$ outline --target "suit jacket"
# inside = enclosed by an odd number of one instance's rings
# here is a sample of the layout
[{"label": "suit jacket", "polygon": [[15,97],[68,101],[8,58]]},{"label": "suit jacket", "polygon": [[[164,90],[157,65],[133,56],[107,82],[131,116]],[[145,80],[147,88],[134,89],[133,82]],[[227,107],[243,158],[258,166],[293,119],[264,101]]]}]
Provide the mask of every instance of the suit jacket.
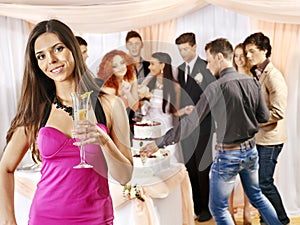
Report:
[{"label": "suit jacket", "polygon": [[137,70],[137,68],[135,68],[137,80],[138,80],[138,84],[141,84],[143,81],[147,76],[150,72],[149,68],[148,68],[150,64],[150,62],[148,61],[143,60],[141,61],[142,65],[142,71],[144,76],[141,77],[140,73]]},{"label": "suit jacket", "polygon": [[[187,80],[187,83],[185,83],[185,74],[186,62],[182,63],[178,68],[178,81],[181,87],[180,104],[180,109],[188,105],[196,105],[201,95],[207,86],[212,82],[216,80],[216,79],[206,67],[207,63],[206,61],[202,59],[198,56],[194,66]],[[200,134],[209,134],[212,127],[214,131],[214,124],[212,121],[211,114],[209,114],[200,125]]]},{"label": "suit jacket", "polygon": [[145,78],[150,72],[150,71],[148,67],[149,67],[150,63],[149,61],[142,60],[144,61],[142,61],[143,67]]},{"label": "suit jacket", "polygon": [[287,140],[287,134],[284,120],[286,107],[287,103],[287,93],[288,95],[287,86],[285,80],[281,72],[270,62],[266,67],[263,72],[259,80],[261,87],[262,92],[266,102],[266,104],[270,111],[270,120],[266,123],[260,124],[260,128],[256,136],[256,143],[260,145],[275,145],[285,143]]}]

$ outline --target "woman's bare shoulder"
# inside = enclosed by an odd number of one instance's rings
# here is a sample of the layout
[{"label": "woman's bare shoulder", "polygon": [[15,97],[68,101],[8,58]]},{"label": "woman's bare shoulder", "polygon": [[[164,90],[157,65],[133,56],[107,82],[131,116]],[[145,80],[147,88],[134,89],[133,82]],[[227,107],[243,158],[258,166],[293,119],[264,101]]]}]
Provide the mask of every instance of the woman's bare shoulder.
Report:
[{"label": "woman's bare shoulder", "polygon": [[111,108],[112,107],[116,105],[119,105],[123,103],[121,98],[120,98],[117,96],[113,94],[109,93],[106,92],[106,93],[101,94],[99,97],[100,100],[103,106],[108,106],[108,104]]}]

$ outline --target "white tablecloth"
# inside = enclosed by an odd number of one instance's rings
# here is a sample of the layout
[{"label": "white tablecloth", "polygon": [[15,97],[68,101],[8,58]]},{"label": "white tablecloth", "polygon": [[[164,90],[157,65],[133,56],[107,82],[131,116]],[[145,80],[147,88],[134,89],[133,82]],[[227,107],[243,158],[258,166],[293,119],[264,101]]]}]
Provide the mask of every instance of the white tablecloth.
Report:
[{"label": "white tablecloth", "polygon": [[162,171],[154,176],[142,178],[140,177],[133,177],[129,184],[137,184],[140,186],[142,193],[142,197],[146,200],[143,202],[137,199],[133,199],[131,200],[123,198],[123,188],[121,185],[114,183],[110,183],[110,188],[114,204],[116,220],[115,221],[115,225],[180,225],[190,225],[194,223],[193,214],[193,206],[190,182],[185,166],[182,164],[176,163],[178,164],[171,164],[170,168]]},{"label": "white tablecloth", "polygon": [[[153,199],[153,206],[158,219],[156,222],[157,225],[181,225],[184,223],[182,222],[181,193],[180,186],[178,185],[168,197],[160,199]],[[125,205],[115,210],[115,216],[114,225],[143,225],[141,224],[137,224],[135,221],[136,204],[139,204],[135,201],[141,201],[139,200],[132,200]]]}]

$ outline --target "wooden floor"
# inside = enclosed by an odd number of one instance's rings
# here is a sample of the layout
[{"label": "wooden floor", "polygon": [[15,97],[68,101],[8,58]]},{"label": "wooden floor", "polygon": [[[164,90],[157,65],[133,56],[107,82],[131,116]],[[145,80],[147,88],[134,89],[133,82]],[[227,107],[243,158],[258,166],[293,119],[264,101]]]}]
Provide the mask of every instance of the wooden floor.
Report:
[{"label": "wooden floor", "polygon": [[[195,225],[214,225],[216,224],[212,218],[210,221],[204,222],[195,222]],[[290,225],[300,225],[300,217],[296,217],[298,218],[290,218],[291,220]],[[252,225],[260,225],[259,220],[259,218],[257,217],[252,219]],[[236,220],[237,224],[238,225],[243,225],[243,223],[242,219],[237,218]]]},{"label": "wooden floor", "polygon": [[[237,224],[235,225],[243,225],[243,209],[242,205],[238,205],[238,206],[234,208],[234,216]],[[260,225],[259,214],[258,210],[256,209],[251,205],[249,210],[251,218],[252,218],[252,225]],[[212,219],[206,222],[195,222],[195,225],[216,225],[212,217]],[[300,225],[300,217],[294,217],[289,219],[291,220],[290,225]]]}]

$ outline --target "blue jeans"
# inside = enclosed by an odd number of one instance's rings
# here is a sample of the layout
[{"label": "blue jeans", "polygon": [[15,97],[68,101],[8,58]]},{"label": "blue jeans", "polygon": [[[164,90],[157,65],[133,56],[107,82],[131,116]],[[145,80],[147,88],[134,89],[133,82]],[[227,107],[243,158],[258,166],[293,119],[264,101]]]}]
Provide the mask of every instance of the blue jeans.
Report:
[{"label": "blue jeans", "polygon": [[258,181],[258,153],[256,147],[249,147],[243,147],[239,150],[218,150],[210,171],[210,200],[209,204],[210,210],[215,220],[217,225],[234,225],[234,222],[228,210],[228,199],[234,187],[237,174],[239,174],[245,192],[249,200],[254,207],[258,209],[264,221],[269,225],[281,225],[274,208],[265,196],[261,192]]},{"label": "blue jeans", "polygon": [[274,181],[273,177],[278,157],[282,149],[283,144],[279,145],[267,146],[257,145],[259,157],[259,181],[260,187],[263,193],[268,199],[271,203],[275,209],[279,219],[282,224],[288,224],[290,221],[287,215],[282,202],[281,197],[275,185],[274,186]]}]

